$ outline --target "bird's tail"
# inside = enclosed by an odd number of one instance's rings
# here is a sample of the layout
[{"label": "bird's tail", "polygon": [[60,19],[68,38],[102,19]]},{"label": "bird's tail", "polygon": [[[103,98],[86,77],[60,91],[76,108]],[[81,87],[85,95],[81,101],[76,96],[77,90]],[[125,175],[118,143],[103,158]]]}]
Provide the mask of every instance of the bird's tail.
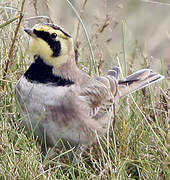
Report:
[{"label": "bird's tail", "polygon": [[165,77],[158,73],[154,72],[150,69],[143,69],[134,73],[129,76],[128,75],[125,79],[121,80],[118,81],[118,92],[120,97],[123,97],[140,89],[150,85],[163,79]]}]

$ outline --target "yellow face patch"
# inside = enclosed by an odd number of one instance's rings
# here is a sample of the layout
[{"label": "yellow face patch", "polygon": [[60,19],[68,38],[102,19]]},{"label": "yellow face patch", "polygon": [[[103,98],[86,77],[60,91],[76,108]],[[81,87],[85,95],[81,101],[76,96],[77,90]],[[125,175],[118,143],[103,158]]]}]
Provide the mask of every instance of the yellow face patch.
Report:
[{"label": "yellow face patch", "polygon": [[49,46],[48,46],[46,42],[39,38],[38,39],[32,38],[30,41],[30,50],[33,55],[39,55],[48,65],[52,65],[53,66],[58,67],[63,64],[67,62],[68,56],[67,54],[62,54],[58,57],[52,57],[52,53],[53,53]]}]

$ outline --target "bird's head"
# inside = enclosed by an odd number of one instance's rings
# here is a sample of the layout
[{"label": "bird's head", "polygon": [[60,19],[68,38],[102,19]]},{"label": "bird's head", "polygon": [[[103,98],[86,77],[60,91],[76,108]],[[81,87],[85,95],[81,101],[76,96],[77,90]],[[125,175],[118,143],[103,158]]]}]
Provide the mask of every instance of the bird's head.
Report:
[{"label": "bird's head", "polygon": [[73,41],[71,36],[59,27],[55,25],[51,24],[37,24],[32,28],[28,28],[24,29],[31,37],[29,45],[31,53],[35,56],[36,55],[41,57],[44,61],[46,64],[58,67],[66,63],[69,57],[70,57],[74,54],[73,47]]}]

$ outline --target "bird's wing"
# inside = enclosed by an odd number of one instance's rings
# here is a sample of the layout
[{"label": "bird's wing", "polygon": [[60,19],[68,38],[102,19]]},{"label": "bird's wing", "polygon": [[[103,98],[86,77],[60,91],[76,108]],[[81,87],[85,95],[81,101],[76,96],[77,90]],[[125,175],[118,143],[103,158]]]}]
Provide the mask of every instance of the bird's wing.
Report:
[{"label": "bird's wing", "polygon": [[91,83],[87,83],[87,84],[83,89],[82,87],[81,97],[82,95],[88,104],[90,109],[90,116],[93,118],[97,116],[99,115],[97,114],[105,114],[108,109],[115,103],[115,97],[117,93],[118,86],[118,82],[117,80],[119,71],[116,67],[111,70],[110,70],[106,76],[100,77],[96,77],[89,82]]},{"label": "bird's wing", "polygon": [[165,77],[158,73],[154,72],[150,69],[142,69],[134,73],[129,76],[128,76],[123,80],[119,80],[118,85],[118,92],[120,97],[124,97],[129,94],[134,92],[140,89],[150,85],[163,79]]}]

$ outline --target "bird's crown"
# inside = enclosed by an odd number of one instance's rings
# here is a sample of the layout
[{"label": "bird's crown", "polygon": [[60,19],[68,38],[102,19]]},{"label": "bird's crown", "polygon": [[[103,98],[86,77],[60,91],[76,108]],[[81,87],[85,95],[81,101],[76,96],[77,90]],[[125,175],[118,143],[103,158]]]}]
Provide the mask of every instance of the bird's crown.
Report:
[{"label": "bird's crown", "polygon": [[49,23],[40,23],[42,24],[37,24],[32,28],[36,31],[41,32],[46,32],[52,35],[54,33],[56,33],[57,36],[62,38],[67,39],[71,37],[68,33],[67,33],[59,26]]}]

